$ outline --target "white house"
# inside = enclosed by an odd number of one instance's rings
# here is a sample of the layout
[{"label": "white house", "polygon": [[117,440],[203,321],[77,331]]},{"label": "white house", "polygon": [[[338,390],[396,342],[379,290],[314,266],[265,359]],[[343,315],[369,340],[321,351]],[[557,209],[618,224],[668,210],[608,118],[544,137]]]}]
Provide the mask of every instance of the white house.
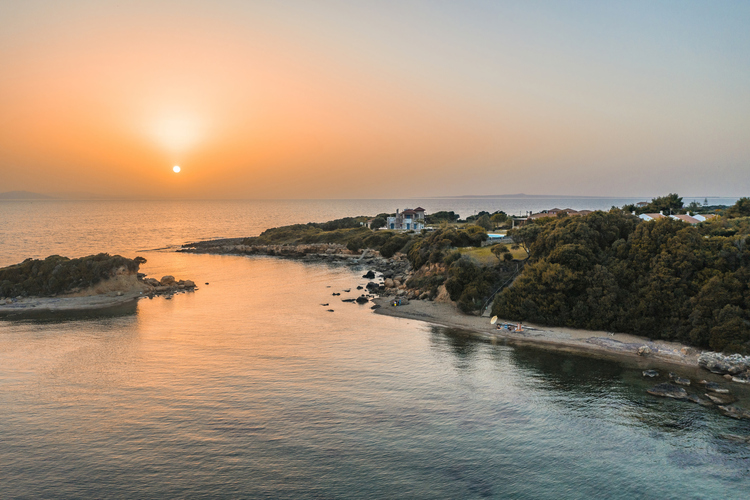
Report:
[{"label": "white house", "polygon": [[405,209],[401,212],[397,209],[395,217],[388,217],[386,228],[396,230],[411,230],[420,231],[424,229],[425,211],[422,207],[418,207],[414,209]]},{"label": "white house", "polygon": [[648,214],[644,213],[639,215],[639,218],[645,221],[649,221],[658,219],[666,217],[661,213],[654,213]]}]

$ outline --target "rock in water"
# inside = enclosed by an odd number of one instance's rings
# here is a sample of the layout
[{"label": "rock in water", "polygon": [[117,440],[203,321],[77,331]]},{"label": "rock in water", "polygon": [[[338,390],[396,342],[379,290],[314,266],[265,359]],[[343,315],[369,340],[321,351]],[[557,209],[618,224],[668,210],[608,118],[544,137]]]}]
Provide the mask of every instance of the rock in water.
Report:
[{"label": "rock in water", "polygon": [[367,273],[362,276],[363,278],[368,279],[375,279],[375,273],[371,270],[370,269]]},{"label": "rock in water", "polygon": [[706,393],[705,396],[706,397],[715,404],[720,405],[724,405],[733,403],[736,399],[732,396],[727,394],[719,395]]},{"label": "rock in water", "polygon": [[360,295],[356,300],[357,303],[360,304],[364,304],[370,301],[369,300],[369,299],[363,295]]},{"label": "rock in water", "polygon": [[176,283],[174,276],[168,275],[161,277],[160,284],[163,286],[168,286],[172,285]]},{"label": "rock in water", "polygon": [[655,396],[672,398],[675,399],[687,399],[687,393],[685,389],[674,385],[669,383],[662,383],[658,384],[647,391],[650,394]]},{"label": "rock in water", "polygon": [[744,436],[733,434],[721,434],[720,437],[721,437],[728,440],[739,442],[750,443],[750,436]]},{"label": "rock in water", "polygon": [[691,381],[689,379],[681,377],[674,373],[670,372],[669,374],[669,378],[675,382],[677,384],[685,386],[689,386],[691,385]]},{"label": "rock in water", "polygon": [[653,378],[659,376],[659,375],[658,371],[654,370],[646,370],[642,372],[642,374],[644,377],[648,377]]},{"label": "rock in water", "polygon": [[718,406],[718,407],[724,415],[736,419],[750,419],[750,412],[742,408],[735,406]]},{"label": "rock in water", "polygon": [[370,308],[373,310],[375,310],[381,308],[381,306],[377,304],[374,305]]},{"label": "rock in water", "polygon": [[696,403],[702,406],[712,406],[712,405],[711,401],[703,399],[696,395],[692,394],[688,395],[687,400],[691,402]]},{"label": "rock in water", "polygon": [[728,394],[729,390],[721,387],[720,385],[714,382],[706,382],[705,385],[706,389],[712,392],[718,393],[721,394]]}]

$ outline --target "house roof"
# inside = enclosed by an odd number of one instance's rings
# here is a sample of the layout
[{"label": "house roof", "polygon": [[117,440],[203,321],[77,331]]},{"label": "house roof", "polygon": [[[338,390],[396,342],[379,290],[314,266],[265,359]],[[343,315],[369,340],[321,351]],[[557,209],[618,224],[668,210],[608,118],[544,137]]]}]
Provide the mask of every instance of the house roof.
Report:
[{"label": "house roof", "polygon": [[697,224],[701,221],[689,215],[683,214],[678,214],[676,215],[672,215],[671,217],[675,219],[681,220],[690,224]]},{"label": "house roof", "polygon": [[649,213],[645,214],[641,214],[649,217],[652,219],[659,219],[665,217],[663,214],[659,213]]}]

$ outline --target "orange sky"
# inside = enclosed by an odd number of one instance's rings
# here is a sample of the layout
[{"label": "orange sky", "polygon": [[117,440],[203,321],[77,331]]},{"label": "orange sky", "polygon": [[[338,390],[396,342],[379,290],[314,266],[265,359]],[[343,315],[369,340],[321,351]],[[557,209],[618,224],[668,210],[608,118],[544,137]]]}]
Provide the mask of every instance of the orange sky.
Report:
[{"label": "orange sky", "polygon": [[[645,2],[624,13],[593,7],[560,11],[559,3],[542,8],[498,7],[496,3],[474,2],[450,6],[428,3],[270,2],[149,2],[27,1],[0,4],[0,191],[25,190],[40,192],[84,191],[115,196],[185,198],[374,198],[513,193],[634,196],[676,191],[687,194],[744,195],[750,186],[746,173],[750,156],[748,38],[741,29],[749,11],[741,6],[713,18],[695,9],[675,19]],[[707,37],[707,45],[694,42],[697,35]],[[175,163],[183,167],[180,174],[171,173]]]}]

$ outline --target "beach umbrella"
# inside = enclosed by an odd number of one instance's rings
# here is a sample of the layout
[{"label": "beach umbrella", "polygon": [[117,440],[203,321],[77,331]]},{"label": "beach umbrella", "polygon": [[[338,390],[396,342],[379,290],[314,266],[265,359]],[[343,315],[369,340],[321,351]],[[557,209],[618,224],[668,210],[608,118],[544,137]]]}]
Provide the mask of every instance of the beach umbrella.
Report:
[{"label": "beach umbrella", "polygon": [[496,323],[498,319],[498,317],[497,316],[493,316],[491,319],[491,323],[492,325],[496,324]]}]

